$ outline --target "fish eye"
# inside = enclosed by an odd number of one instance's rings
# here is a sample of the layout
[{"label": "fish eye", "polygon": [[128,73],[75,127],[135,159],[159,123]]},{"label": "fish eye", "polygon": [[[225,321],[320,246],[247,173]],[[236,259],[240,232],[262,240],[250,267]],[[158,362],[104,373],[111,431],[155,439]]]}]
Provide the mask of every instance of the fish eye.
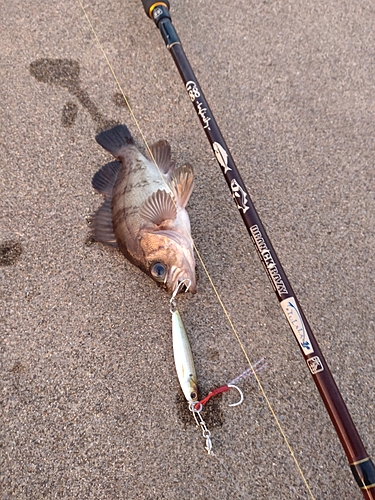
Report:
[{"label": "fish eye", "polygon": [[159,262],[152,264],[151,271],[152,277],[156,280],[161,282],[165,279],[167,272],[166,266],[163,264]]}]

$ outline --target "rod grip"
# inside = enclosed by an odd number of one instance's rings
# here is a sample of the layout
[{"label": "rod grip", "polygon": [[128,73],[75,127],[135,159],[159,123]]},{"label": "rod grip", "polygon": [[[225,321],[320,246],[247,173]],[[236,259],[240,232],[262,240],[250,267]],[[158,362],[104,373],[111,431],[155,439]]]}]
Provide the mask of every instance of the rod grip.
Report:
[{"label": "rod grip", "polygon": [[170,9],[170,5],[168,0],[164,0],[160,1],[156,0],[142,0],[142,3],[146,13],[148,17],[152,18],[152,12],[155,7],[159,6],[163,6],[167,8],[168,10]]}]

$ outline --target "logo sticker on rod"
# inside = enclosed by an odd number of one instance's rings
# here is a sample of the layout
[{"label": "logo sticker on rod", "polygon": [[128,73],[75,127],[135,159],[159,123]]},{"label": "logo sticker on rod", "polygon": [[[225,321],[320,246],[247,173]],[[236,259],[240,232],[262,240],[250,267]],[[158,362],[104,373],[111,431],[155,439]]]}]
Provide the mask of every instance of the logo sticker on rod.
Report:
[{"label": "logo sticker on rod", "polygon": [[289,323],[295,336],[297,339],[305,355],[311,354],[314,352],[302,318],[294,298],[295,297],[291,297],[280,302],[280,304]]},{"label": "logo sticker on rod", "polygon": [[263,262],[267,270],[268,274],[275,289],[280,297],[283,295],[288,295],[288,291],[285,284],[280,275],[278,269],[270,251],[266,244],[262,234],[258,226],[254,225],[250,227],[250,231],[260,255]]},{"label": "logo sticker on rod", "polygon": [[324,368],[322,363],[319,357],[317,356],[313,356],[307,360],[307,364],[312,374],[313,375],[320,372],[324,371]]},{"label": "logo sticker on rod", "polygon": [[206,129],[211,130],[209,123],[211,118],[207,116],[207,108],[203,107],[203,103],[198,99],[201,95],[197,87],[197,84],[193,81],[188,81],[186,84],[186,89],[192,102],[196,105],[198,115],[200,116],[203,126]]},{"label": "logo sticker on rod", "polygon": [[221,167],[224,169],[224,173],[227,173],[227,171],[232,170],[228,165],[228,155],[226,151],[218,142],[214,142],[212,145],[216,158]]},{"label": "logo sticker on rod", "polygon": [[248,205],[247,194],[242,188],[239,184],[236,179],[232,179],[231,183],[231,187],[232,193],[237,205],[237,208],[245,213],[250,208]]}]

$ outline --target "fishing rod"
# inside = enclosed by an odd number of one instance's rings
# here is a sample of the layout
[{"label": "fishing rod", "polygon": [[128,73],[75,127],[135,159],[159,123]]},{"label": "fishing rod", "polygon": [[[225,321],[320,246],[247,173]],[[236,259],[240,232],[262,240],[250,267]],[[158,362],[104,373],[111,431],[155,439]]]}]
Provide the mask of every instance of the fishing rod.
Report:
[{"label": "fishing rod", "polygon": [[296,338],[303,356],[328,412],[347,457],[354,477],[365,499],[375,500],[375,467],[365,448],[311,329],[262,223],[222,135],[184,51],[179,38],[171,20],[169,1],[142,0],[146,14],[154,21],[161,34],[164,41],[172,56],[219,164],[241,216],[285,315]]}]

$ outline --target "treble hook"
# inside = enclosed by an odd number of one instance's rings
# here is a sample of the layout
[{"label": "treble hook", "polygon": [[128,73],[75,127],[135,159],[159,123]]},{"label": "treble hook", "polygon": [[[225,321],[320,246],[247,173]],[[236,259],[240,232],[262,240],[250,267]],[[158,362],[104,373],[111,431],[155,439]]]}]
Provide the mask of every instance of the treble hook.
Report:
[{"label": "treble hook", "polygon": [[240,394],[240,400],[238,402],[230,404],[227,406],[232,407],[237,406],[241,404],[242,403],[244,398],[243,394],[241,390],[238,386],[230,384],[228,384],[227,387],[231,388],[235,388]]}]

